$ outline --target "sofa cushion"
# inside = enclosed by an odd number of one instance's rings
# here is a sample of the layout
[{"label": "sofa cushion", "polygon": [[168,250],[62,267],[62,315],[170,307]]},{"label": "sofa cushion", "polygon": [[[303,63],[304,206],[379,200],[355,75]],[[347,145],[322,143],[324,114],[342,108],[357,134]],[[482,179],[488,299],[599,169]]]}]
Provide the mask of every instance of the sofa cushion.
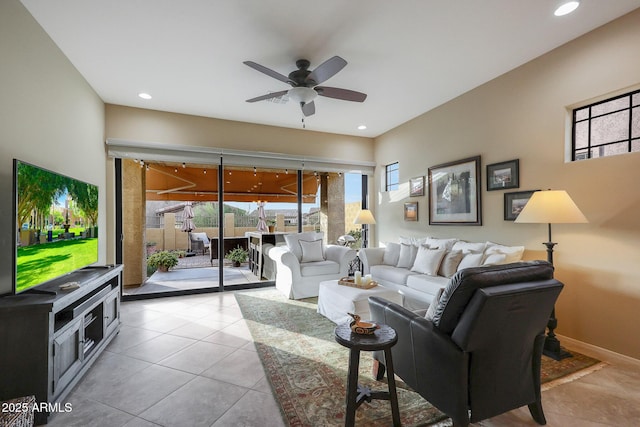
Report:
[{"label": "sofa cushion", "polygon": [[323,241],[319,239],[311,241],[301,240],[297,241],[300,244],[302,255],[300,260],[302,263],[318,261],[325,261],[323,246]]},{"label": "sofa cushion", "polygon": [[438,275],[449,278],[454,275],[457,271],[458,266],[463,258],[463,254],[461,250],[452,250],[446,252],[443,258],[438,271]]},{"label": "sofa cushion", "polygon": [[408,268],[408,269],[412,267],[418,250],[417,246],[409,244],[401,243],[400,248],[399,258],[396,267],[401,268]]},{"label": "sofa cushion", "polygon": [[434,324],[445,333],[451,334],[457,324],[462,313],[477,289],[507,284],[518,283],[541,280],[548,280],[553,278],[553,266],[545,261],[530,261],[502,265],[486,266],[461,270],[451,278],[439,300],[433,320]]},{"label": "sofa cushion", "polygon": [[524,246],[507,246],[498,244],[491,242],[487,242],[487,246],[485,252],[485,256],[496,254],[504,254],[506,257],[504,263],[510,263],[517,262],[521,260],[524,252]]},{"label": "sofa cushion", "polygon": [[308,262],[300,263],[300,274],[303,276],[317,276],[333,274],[338,274],[340,271],[340,265],[333,261],[327,260],[322,261]]},{"label": "sofa cushion", "polygon": [[430,249],[428,246],[424,245],[419,247],[411,270],[418,273],[425,274],[433,276],[437,275],[438,269],[446,251],[445,249]]},{"label": "sofa cushion", "polygon": [[386,265],[396,266],[399,259],[401,245],[397,243],[390,242],[385,245],[382,263]]},{"label": "sofa cushion", "polygon": [[460,271],[466,268],[476,267],[481,266],[484,255],[483,253],[467,253],[462,259],[457,268],[457,271]]},{"label": "sofa cushion", "polygon": [[375,265],[370,267],[370,272],[375,280],[389,282],[401,285],[406,285],[407,277],[418,274],[404,268],[400,268],[392,266],[382,265]]},{"label": "sofa cushion", "polygon": [[311,241],[323,238],[323,233],[309,232],[305,232],[303,233],[297,233],[285,234],[284,238],[288,248],[296,257],[299,262],[302,258],[302,250],[300,245],[299,240]]},{"label": "sofa cushion", "polygon": [[450,279],[444,277],[438,276],[431,276],[419,274],[417,275],[412,275],[407,277],[406,283],[406,287],[420,291],[430,295],[436,295],[440,288],[446,287]]}]

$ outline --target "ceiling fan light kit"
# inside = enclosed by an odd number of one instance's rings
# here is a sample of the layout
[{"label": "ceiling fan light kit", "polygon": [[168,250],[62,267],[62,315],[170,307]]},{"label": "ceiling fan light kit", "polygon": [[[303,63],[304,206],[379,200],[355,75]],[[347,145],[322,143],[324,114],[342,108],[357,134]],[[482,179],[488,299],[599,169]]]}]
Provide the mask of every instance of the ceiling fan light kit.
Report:
[{"label": "ceiling fan light kit", "polygon": [[311,88],[305,87],[294,87],[288,91],[289,98],[297,102],[298,104],[311,102],[319,95],[316,91]]},{"label": "ceiling fan light kit", "polygon": [[341,88],[317,86],[332,77],[346,66],[347,62],[339,56],[334,56],[317,67],[313,71],[309,71],[310,62],[304,58],[296,61],[297,70],[292,71],[286,76],[252,61],[245,61],[244,64],[254,69],[280,81],[288,84],[293,87],[288,90],[270,93],[246,100],[251,103],[264,100],[269,100],[286,95],[300,105],[303,115],[308,116],[315,114],[315,99],[318,95],[330,98],[355,102],[362,102],[366,99],[367,95],[363,93]]}]

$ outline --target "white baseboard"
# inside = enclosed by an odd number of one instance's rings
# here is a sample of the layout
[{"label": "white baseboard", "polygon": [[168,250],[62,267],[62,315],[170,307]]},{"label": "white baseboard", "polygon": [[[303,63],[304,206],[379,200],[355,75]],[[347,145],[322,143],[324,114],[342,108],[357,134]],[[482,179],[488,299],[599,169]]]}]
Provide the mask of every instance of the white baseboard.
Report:
[{"label": "white baseboard", "polygon": [[640,369],[640,360],[624,355],[590,344],[582,342],[572,338],[560,335],[556,335],[562,344],[562,345],[586,355],[611,364],[625,364],[633,366]]}]

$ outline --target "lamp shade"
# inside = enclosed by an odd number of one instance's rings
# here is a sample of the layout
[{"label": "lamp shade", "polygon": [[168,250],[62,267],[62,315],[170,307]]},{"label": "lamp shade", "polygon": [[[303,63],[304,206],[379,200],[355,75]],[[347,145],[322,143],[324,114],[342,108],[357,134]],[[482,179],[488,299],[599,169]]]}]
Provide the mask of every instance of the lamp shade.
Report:
[{"label": "lamp shade", "polygon": [[523,223],[546,223],[550,224],[567,223],[588,223],[587,219],[565,190],[548,190],[546,191],[535,191],[514,222]]},{"label": "lamp shade", "polygon": [[366,209],[362,209],[357,215],[354,221],[354,224],[376,224],[376,222],[370,210]]}]

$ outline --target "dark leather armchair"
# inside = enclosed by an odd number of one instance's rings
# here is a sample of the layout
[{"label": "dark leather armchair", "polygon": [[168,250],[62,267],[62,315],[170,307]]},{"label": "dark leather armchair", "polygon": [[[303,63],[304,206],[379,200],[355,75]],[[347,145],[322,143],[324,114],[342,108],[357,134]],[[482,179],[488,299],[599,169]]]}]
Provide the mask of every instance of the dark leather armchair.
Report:
[{"label": "dark leather armchair", "polygon": [[[553,278],[553,267],[543,260],[510,264],[466,269],[459,272],[452,278],[439,299],[432,319],[428,320],[384,299],[373,297],[369,299],[372,321],[392,326],[398,333],[398,342],[392,349],[395,373],[424,398],[452,418],[455,426],[464,426],[527,405],[535,421],[546,425],[541,403],[540,370],[545,328],[555,302],[564,285]],[[384,372],[384,357],[382,353],[374,353],[374,358],[379,361],[377,379],[381,379]]]}]

